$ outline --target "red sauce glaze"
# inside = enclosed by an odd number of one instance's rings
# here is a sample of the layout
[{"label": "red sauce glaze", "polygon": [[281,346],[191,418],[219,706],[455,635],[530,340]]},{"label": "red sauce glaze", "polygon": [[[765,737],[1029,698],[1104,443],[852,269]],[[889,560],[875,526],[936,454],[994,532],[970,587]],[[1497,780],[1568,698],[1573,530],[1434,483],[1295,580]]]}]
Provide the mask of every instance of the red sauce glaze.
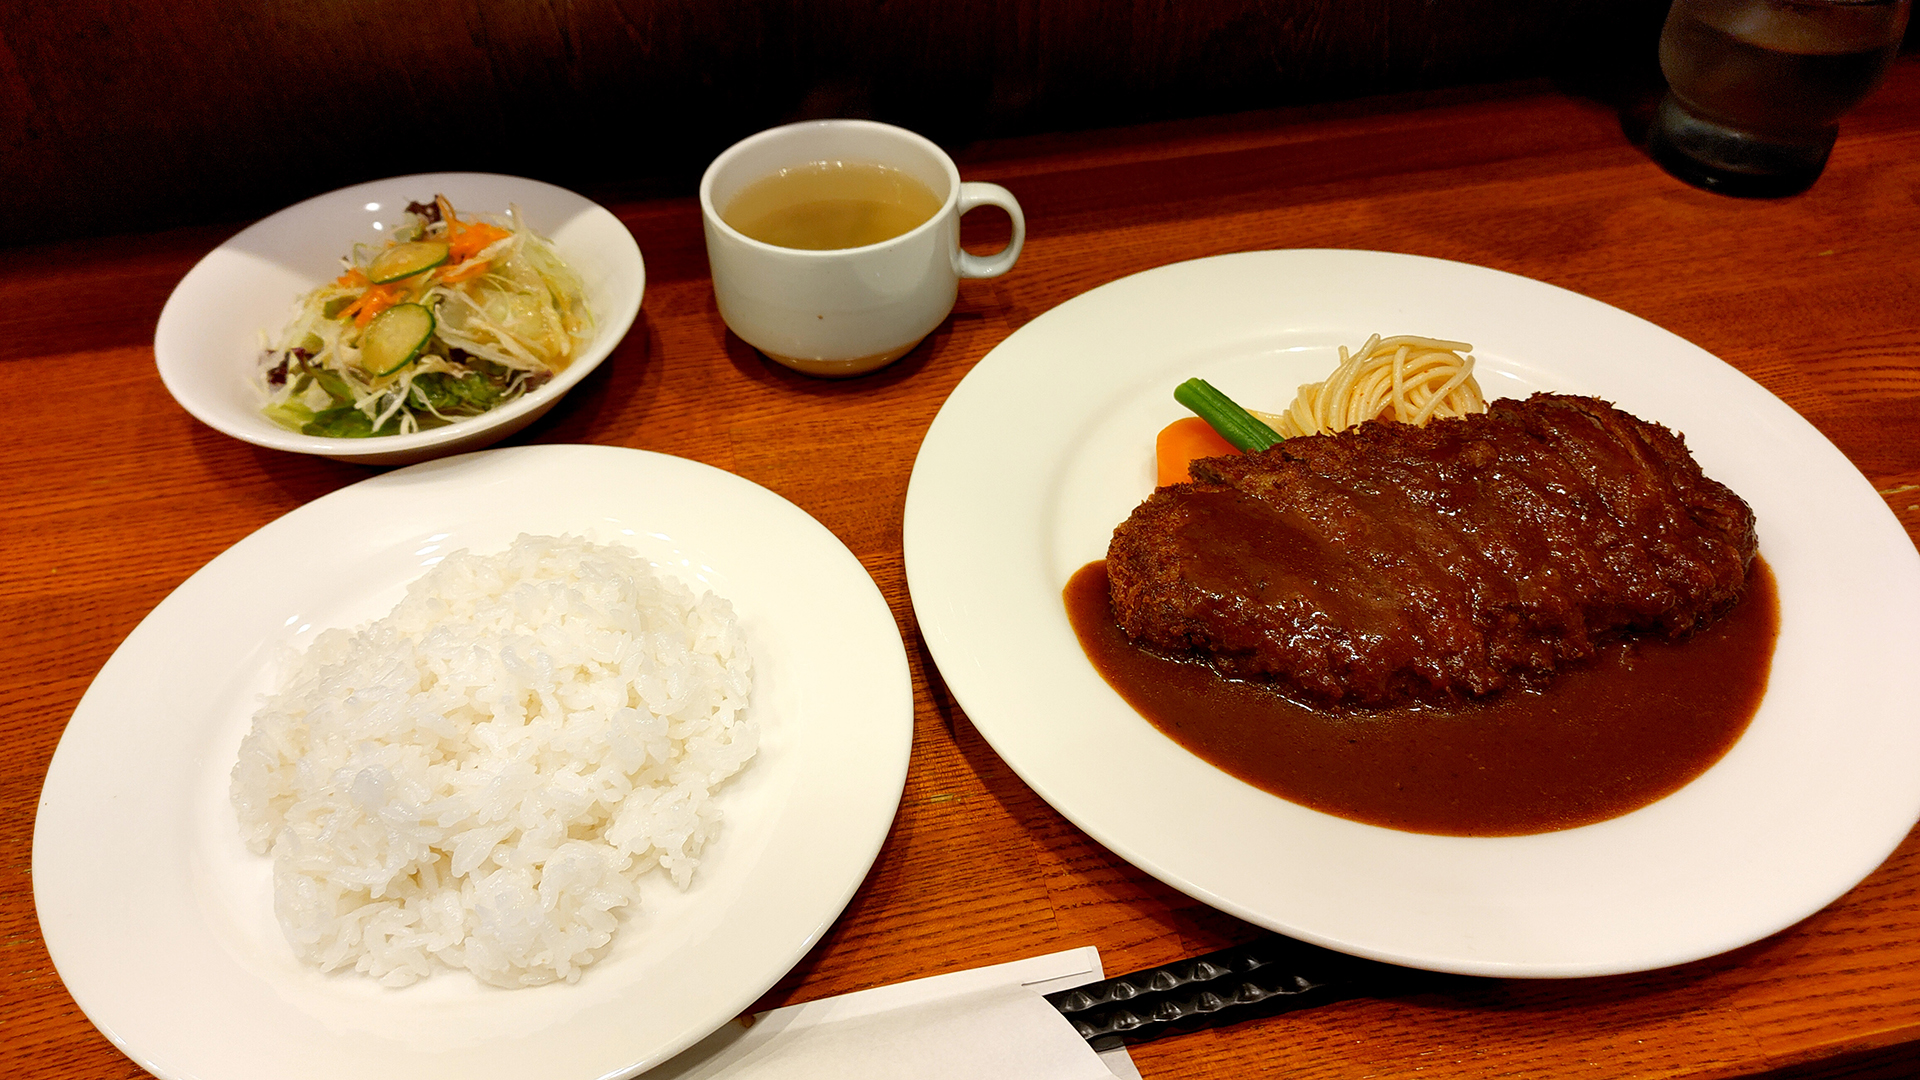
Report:
[{"label": "red sauce glaze", "polygon": [[1778,626],[1778,603],[1771,571],[1756,558],[1745,595],[1729,614],[1682,642],[1632,637],[1607,643],[1585,664],[1558,674],[1542,691],[1510,690],[1483,701],[1372,710],[1316,710],[1282,696],[1263,684],[1225,678],[1201,660],[1170,657],[1133,645],[1113,622],[1105,562],[1091,563],[1073,576],[1064,593],[1069,616],[1087,656],[1115,690],[1158,729],[1195,754],[1236,777],[1295,803],[1361,822],[1421,833],[1486,836],[1535,834],[1590,824],[1641,808],[1682,787],[1720,759],[1745,730],[1764,695]]}]

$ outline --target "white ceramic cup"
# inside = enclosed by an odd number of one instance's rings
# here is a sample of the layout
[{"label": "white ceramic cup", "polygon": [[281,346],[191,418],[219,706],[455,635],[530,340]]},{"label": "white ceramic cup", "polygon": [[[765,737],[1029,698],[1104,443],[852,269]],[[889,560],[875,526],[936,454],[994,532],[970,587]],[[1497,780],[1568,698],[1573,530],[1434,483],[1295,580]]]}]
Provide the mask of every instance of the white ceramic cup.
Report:
[{"label": "white ceramic cup", "polygon": [[[720,314],[736,335],[773,360],[813,376],[851,376],[874,370],[907,353],[946,318],[956,299],[959,278],[995,278],[1013,267],[1025,239],[1024,215],[1012,194],[996,184],[961,181],[953,160],[930,140],[899,127],[863,120],[823,120],[786,125],[753,135],[724,151],[706,170],[699,190],[709,259]],[[832,160],[888,165],[927,185],[942,206],[928,221],[895,238],[862,247],[825,250],[785,248],[751,239],[728,225],[720,214],[744,187],[784,169]],[[959,246],[960,215],[981,204],[1001,207],[1012,219],[1012,237],[1003,251],[987,257],[970,254]]]}]

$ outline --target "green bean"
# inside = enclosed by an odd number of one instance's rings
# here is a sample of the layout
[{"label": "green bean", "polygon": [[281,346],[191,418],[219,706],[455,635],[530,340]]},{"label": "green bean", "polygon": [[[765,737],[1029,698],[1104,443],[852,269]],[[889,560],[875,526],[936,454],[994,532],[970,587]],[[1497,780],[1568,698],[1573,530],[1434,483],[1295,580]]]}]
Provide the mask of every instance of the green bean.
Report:
[{"label": "green bean", "polygon": [[1248,452],[1264,450],[1282,441],[1283,437],[1262,421],[1249,413],[1226,395],[1201,378],[1191,378],[1177,387],[1174,392],[1175,399],[1206,421],[1220,435],[1238,449]]}]

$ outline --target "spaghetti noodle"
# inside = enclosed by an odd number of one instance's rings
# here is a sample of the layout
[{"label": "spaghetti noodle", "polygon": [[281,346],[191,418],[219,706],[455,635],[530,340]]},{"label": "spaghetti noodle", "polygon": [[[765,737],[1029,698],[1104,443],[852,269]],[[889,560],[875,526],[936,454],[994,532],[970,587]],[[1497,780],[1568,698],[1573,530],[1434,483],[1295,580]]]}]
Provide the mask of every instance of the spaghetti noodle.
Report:
[{"label": "spaghetti noodle", "polygon": [[1381,337],[1375,333],[1357,352],[1349,355],[1345,346],[1340,347],[1340,364],[1326,381],[1302,386],[1290,408],[1282,414],[1254,413],[1285,437],[1341,431],[1373,418],[1394,420],[1419,426],[1436,417],[1457,417],[1486,410],[1486,403],[1472,372],[1471,344],[1416,336]]}]

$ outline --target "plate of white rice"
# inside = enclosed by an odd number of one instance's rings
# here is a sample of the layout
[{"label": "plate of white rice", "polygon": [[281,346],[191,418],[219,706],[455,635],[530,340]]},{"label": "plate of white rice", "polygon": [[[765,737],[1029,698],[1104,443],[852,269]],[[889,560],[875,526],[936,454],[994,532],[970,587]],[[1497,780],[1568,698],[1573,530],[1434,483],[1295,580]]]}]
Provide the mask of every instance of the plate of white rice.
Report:
[{"label": "plate of white rice", "polygon": [[33,860],[36,908],[56,968],[89,1018],[144,1069],[167,1078],[632,1076],[687,1047],[748,1007],[820,939],[862,881],[890,828],[904,781],[912,730],[912,686],[893,613],[856,557],[805,512],[746,480],[694,462],[624,448],[539,445],[483,452],[386,473],[312,502],[243,539],[181,585],[119,647],[80,702],[51,763],[37,815]]}]

